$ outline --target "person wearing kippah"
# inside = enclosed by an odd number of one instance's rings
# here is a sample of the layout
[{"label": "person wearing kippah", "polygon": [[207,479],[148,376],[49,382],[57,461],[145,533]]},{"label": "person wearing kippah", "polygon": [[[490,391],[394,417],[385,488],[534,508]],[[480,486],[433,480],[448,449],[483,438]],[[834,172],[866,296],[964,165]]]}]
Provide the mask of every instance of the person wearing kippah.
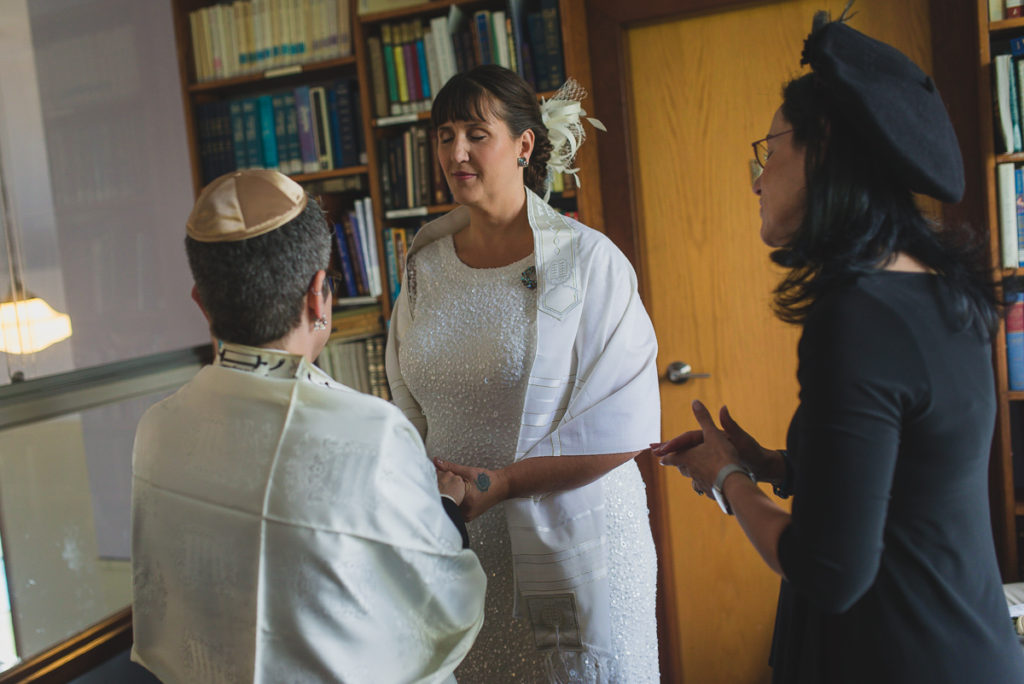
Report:
[{"label": "person wearing kippah", "polygon": [[216,344],[215,360],[173,395],[150,408],[139,422],[133,453],[132,534],[134,659],[167,684],[211,682],[449,682],[481,626],[486,578],[469,544],[458,508],[466,489],[460,478],[436,473],[413,426],[389,403],[338,384],[312,364],[328,340],[331,309],[330,234],[321,208],[295,182],[274,170],[237,171],[216,179],[202,191],[187,222],[186,250],[194,280],[193,297],[207,316]]},{"label": "person wearing kippah", "polygon": [[[761,240],[774,249],[770,258],[787,270],[775,292],[775,310],[782,320],[803,326],[798,349],[799,405],[788,430],[786,450],[766,449],[722,406],[718,425],[700,401],[692,406],[699,428],[651,448],[654,454],[692,479],[695,492],[708,495],[736,519],[762,558],[782,579],[770,659],[774,683],[1024,683],[1024,653],[1012,630],[996,559],[988,505],[988,465],[995,413],[995,393],[990,351],[998,315],[983,245],[969,230],[937,225],[916,208],[915,192],[957,203],[964,190],[964,171],[957,139],[935,83],[902,53],[849,27],[846,8],[836,22],[819,12],[804,47],[803,60],[812,70],[788,83],[766,136],[753,145],[763,171],[752,187],[761,202]],[[778,496],[793,496],[789,514],[759,489],[755,481],[772,483]]]},{"label": "person wearing kippah", "polygon": [[638,294],[636,276],[626,257],[604,235],[554,210],[546,201],[552,173],[574,173],[570,163],[583,137],[583,90],[572,80],[540,106],[534,89],[512,70],[488,64],[454,76],[436,95],[432,110],[440,163],[458,208],[421,228],[411,245],[404,281],[393,311],[385,362],[394,401],[418,427],[439,470],[460,475],[469,485],[462,507],[488,579],[485,622],[475,645],[456,673],[460,682],[617,682],[635,684],[659,681],[655,609],[656,555],[649,524],[644,484],[633,458],[661,433],[655,333]]}]

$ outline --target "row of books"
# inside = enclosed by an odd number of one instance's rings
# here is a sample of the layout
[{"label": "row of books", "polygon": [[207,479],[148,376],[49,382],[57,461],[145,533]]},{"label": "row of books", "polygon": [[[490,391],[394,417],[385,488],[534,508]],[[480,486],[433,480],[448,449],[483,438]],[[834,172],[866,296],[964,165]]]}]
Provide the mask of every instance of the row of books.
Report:
[{"label": "row of books", "polygon": [[[420,217],[415,219],[416,223],[404,226],[398,225],[387,226],[383,229],[382,240],[385,258],[385,270],[389,288],[390,298],[392,305],[397,297],[403,280],[409,246],[410,246],[416,233],[422,225],[433,218]],[[578,220],[579,216],[577,211],[562,211],[565,215]]]},{"label": "row of books", "polygon": [[1024,266],[1024,168],[1008,162],[996,164],[996,173],[997,179],[1001,266],[1005,268],[1016,268]]},{"label": "row of books", "polygon": [[409,246],[419,226],[413,227],[390,226],[383,229],[383,242],[385,254],[385,266],[388,279],[391,302],[392,306],[400,291],[404,273]]},{"label": "row of books", "polygon": [[344,278],[344,292],[334,292],[338,297],[379,296],[383,293],[372,201],[370,197],[363,197],[355,200],[351,209],[333,217],[333,224],[335,243],[337,250],[337,269]]},{"label": "row of books", "polygon": [[1024,151],[1024,88],[1024,37],[1015,37],[1008,42],[1005,47],[998,47],[999,53],[993,56],[995,119],[997,135],[997,150],[1008,153]]},{"label": "row of books", "polygon": [[358,391],[376,396],[390,401],[391,397],[386,375],[384,360],[385,339],[383,335],[360,339],[342,338],[329,340],[317,360],[317,365],[337,381]]},{"label": "row of books", "polygon": [[989,17],[990,21],[997,21],[1024,16],[1024,0],[988,0]]},{"label": "row of books", "polygon": [[408,126],[398,135],[380,138],[378,142],[378,157],[384,206],[388,211],[451,202],[451,196],[445,179],[434,154],[434,135],[427,125]]},{"label": "row of books", "polygon": [[214,4],[189,13],[189,19],[194,67],[198,82],[222,79],[284,67],[348,56],[352,53],[350,0],[237,0],[232,3]]},{"label": "row of books", "polygon": [[320,85],[299,87],[255,96],[201,103],[196,106],[197,135],[202,176],[205,182],[236,169],[255,168],[271,168],[288,174],[311,173],[367,163],[360,111],[358,82],[350,78]]},{"label": "row of books", "polygon": [[374,95],[374,114],[381,119],[429,110],[434,94],[455,74],[481,64],[498,64],[516,71],[540,92],[559,88],[565,78],[557,0],[507,0],[506,10],[479,10],[469,15],[456,5],[451,5],[447,16],[433,17],[426,25],[422,19],[381,24],[380,35],[367,38]]},{"label": "row of books", "polygon": [[[415,124],[404,128],[399,135],[381,137],[378,141],[378,155],[384,207],[388,218],[398,218],[406,210],[449,203],[453,201],[446,179],[434,153],[436,146],[435,134],[427,124]],[[552,193],[557,195],[565,192],[566,177],[561,173],[552,177]]]},{"label": "row of books", "polygon": [[1004,281],[1004,289],[1007,305],[1005,324],[1005,336],[1007,355],[1008,381],[1008,390],[1013,391],[1024,391],[1024,292],[1018,279],[1009,278]]}]

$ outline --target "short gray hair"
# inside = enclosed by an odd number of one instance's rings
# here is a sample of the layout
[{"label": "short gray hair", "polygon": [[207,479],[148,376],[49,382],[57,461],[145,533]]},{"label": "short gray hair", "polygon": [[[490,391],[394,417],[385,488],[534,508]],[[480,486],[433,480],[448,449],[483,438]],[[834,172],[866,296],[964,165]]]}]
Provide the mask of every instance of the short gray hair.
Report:
[{"label": "short gray hair", "polygon": [[314,199],[309,198],[303,211],[288,223],[267,233],[243,241],[203,243],[186,236],[185,243],[189,264],[200,298],[209,317],[213,335],[222,341],[257,346],[282,338],[300,323],[303,298],[316,271],[329,267],[331,237],[323,211]]}]

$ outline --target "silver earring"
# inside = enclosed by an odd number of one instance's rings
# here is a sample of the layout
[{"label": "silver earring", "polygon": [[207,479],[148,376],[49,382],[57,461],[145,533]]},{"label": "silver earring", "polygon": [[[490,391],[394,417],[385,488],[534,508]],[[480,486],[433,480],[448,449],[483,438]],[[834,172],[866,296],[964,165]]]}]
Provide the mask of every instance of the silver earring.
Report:
[{"label": "silver earring", "polygon": [[327,321],[326,316],[322,316],[316,320],[313,325],[313,331],[322,331],[327,329]]},{"label": "silver earring", "polygon": [[527,158],[523,156],[519,156],[517,160],[518,165],[520,168],[524,168],[528,166],[529,162]]}]

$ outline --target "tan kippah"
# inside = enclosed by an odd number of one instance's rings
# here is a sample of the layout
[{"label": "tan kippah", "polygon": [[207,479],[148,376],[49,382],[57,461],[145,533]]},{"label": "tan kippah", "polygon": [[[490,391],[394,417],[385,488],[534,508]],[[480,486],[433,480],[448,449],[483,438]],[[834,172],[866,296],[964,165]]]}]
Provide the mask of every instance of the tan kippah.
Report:
[{"label": "tan kippah", "polygon": [[200,242],[219,242],[240,241],[267,233],[289,222],[301,213],[306,206],[307,196],[302,187],[286,176],[276,171],[264,169],[250,169],[230,173],[219,177],[203,189],[186,223],[187,235]]}]

